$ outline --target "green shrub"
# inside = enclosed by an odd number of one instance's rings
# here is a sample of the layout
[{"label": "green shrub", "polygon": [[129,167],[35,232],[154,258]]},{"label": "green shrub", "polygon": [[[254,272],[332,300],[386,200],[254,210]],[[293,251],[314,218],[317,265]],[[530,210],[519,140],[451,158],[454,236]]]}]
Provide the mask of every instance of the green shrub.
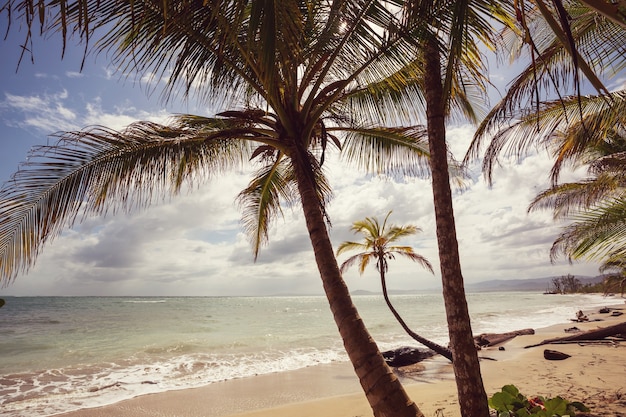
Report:
[{"label": "green shrub", "polygon": [[552,417],[575,416],[577,411],[589,411],[589,409],[580,402],[571,402],[564,399],[559,396],[552,398],[545,398],[540,396],[534,397],[527,397],[521,394],[515,385],[505,385],[500,392],[496,392],[489,400],[489,406],[497,411],[497,417]]}]

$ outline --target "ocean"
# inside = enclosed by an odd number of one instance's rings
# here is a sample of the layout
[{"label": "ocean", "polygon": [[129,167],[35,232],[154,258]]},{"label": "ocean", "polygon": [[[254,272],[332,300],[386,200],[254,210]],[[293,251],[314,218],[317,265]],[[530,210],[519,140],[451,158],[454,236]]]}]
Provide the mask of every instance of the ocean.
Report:
[{"label": "ocean", "polygon": [[[74,410],[105,405],[144,394],[196,387],[231,379],[291,370],[348,360],[324,296],[274,297],[6,297],[6,305],[0,309],[0,408],[4,417],[43,417]],[[594,309],[615,301],[598,295],[546,295],[530,292],[487,292],[467,294],[474,333],[511,331],[526,328],[539,328],[568,321],[580,309]],[[440,294],[429,293],[412,295],[390,295],[394,305],[415,332],[441,344],[447,344],[448,340],[443,301]],[[352,297],[366,325],[382,350],[419,345],[406,335],[388,310],[381,295],[360,295]]]}]

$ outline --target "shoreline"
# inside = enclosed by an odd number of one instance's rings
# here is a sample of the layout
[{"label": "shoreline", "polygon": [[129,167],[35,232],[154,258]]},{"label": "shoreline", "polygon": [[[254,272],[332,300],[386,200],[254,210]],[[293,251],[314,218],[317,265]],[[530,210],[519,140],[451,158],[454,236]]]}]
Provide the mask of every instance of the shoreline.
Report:
[{"label": "shoreline", "polygon": [[[228,416],[249,417],[346,417],[371,415],[371,411],[349,361],[287,371],[214,383],[201,387],[144,395],[109,405],[58,414],[54,417],[140,417],[147,416],[190,417],[224,417]],[[550,345],[527,349],[523,347],[549,338],[565,336],[564,329],[575,326],[584,331],[626,321],[626,315],[615,317],[599,313],[595,311],[585,311],[591,321],[579,323],[567,322],[536,330],[534,335],[518,336],[501,345],[505,350],[498,350],[497,346],[479,351],[479,357],[487,357],[495,360],[481,359],[481,370],[488,397],[500,390],[503,385],[514,383],[525,395],[562,396],[569,401],[580,401],[602,416],[606,410],[614,411],[613,416],[626,416],[619,411],[626,408],[626,342],[617,347],[596,344],[583,346],[576,344],[560,345],[551,348],[573,355],[565,361],[548,361],[543,358],[543,350]],[[426,370],[397,373],[409,395],[416,403],[425,416],[460,417],[456,397],[456,388],[451,365],[443,358],[434,357],[421,363]],[[614,309],[626,309],[626,304],[615,304],[620,298],[608,299],[607,307]]]}]

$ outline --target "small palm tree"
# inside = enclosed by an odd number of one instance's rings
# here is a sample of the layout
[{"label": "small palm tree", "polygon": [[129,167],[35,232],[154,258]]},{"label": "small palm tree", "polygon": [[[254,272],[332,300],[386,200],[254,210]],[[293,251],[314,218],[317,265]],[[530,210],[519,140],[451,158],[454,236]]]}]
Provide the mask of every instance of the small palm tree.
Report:
[{"label": "small palm tree", "polygon": [[418,233],[422,230],[415,225],[397,226],[392,224],[387,227],[387,220],[393,211],[389,211],[381,226],[377,218],[369,218],[353,223],[352,232],[363,234],[365,239],[364,243],[348,241],[342,243],[337,250],[337,255],[353,250],[363,251],[352,256],[342,263],[340,268],[341,274],[351,266],[358,262],[359,266],[359,274],[363,273],[365,269],[372,261],[376,261],[376,267],[380,274],[382,288],[385,301],[394,316],[406,332],[417,341],[452,361],[452,354],[450,350],[431,341],[417,334],[410,329],[390,301],[388,294],[385,275],[388,270],[388,260],[395,259],[395,255],[400,255],[420,264],[433,274],[433,270],[429,260],[414,252],[413,248],[409,246],[397,246],[392,244],[401,238]]}]

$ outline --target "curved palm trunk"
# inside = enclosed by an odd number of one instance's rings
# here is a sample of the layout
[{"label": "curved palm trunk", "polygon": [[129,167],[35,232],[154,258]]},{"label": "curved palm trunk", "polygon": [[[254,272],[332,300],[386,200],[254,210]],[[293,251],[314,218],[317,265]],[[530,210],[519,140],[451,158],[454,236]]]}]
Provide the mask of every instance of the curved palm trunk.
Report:
[{"label": "curved palm trunk", "polygon": [[312,180],[313,176],[307,154],[303,150],[300,156],[291,155],[293,161],[307,227],[312,244],[316,261],[333,316],[344,344],[345,349],[353,365],[369,403],[377,417],[421,417],[425,416],[408,396],[397,378],[387,365],[375,342],[369,334],[352,301],[347,287],[342,278],[327,231],[324,218]]},{"label": "curved palm trunk", "polygon": [[379,259],[379,270],[380,272],[383,295],[388,307],[401,326],[413,339],[437,353],[445,357],[451,361],[453,361],[453,359],[451,351],[445,347],[431,341],[412,331],[405,322],[397,311],[393,306],[388,296],[386,282],[385,271],[381,261]]},{"label": "curved palm trunk", "polygon": [[440,56],[437,46],[434,42],[427,42],[425,49],[426,68],[425,73],[425,92],[427,107],[427,128],[428,132],[433,193],[440,264],[442,277],[443,295],[447,318],[451,348],[453,355],[453,363],[461,415],[467,417],[489,417],[488,402],[482,379],[478,357],[473,338],[460,263],[448,168],[446,139],[444,103],[446,102],[443,93]]}]

